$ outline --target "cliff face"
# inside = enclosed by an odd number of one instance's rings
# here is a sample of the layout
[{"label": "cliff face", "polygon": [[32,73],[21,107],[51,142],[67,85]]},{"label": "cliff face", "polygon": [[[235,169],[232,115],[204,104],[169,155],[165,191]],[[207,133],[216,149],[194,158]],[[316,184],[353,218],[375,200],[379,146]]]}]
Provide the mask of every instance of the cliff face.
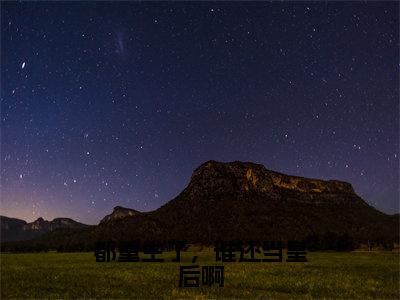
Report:
[{"label": "cliff face", "polygon": [[186,190],[192,195],[196,195],[196,193],[220,193],[224,194],[231,193],[238,193],[251,191],[255,191],[269,193],[273,191],[274,184],[270,175],[266,169],[261,165],[250,163],[233,162],[229,164],[219,163],[214,161],[210,161],[203,164],[194,171],[189,184]]},{"label": "cliff face", "polygon": [[[251,163],[238,162],[224,163],[214,161],[210,161],[203,164],[194,171],[189,184],[182,194],[188,199],[197,198],[201,202],[205,201],[209,198],[219,197],[223,199],[230,197],[234,199],[261,198],[265,200],[269,200],[272,204],[274,200],[280,199],[282,205],[287,202],[293,202],[289,205],[297,205],[301,203],[307,203],[313,205],[343,205],[348,207],[361,206],[368,206],[367,203],[357,196],[353,188],[350,183],[334,180],[329,181],[292,176],[268,170],[262,165]],[[266,203],[260,203],[261,206]]]},{"label": "cliff face", "polygon": [[280,188],[293,190],[298,192],[309,193],[334,193],[338,194],[342,193],[355,194],[353,188],[350,183],[335,180],[323,181],[325,180],[310,179],[301,177],[291,176],[269,171],[270,175],[272,179],[274,186]]},{"label": "cliff face", "polygon": [[225,193],[230,190],[237,192],[256,191],[260,193],[274,193],[278,189],[285,189],[297,192],[308,193],[344,193],[355,194],[355,193],[350,183],[333,180],[328,181],[291,176],[268,170],[262,165],[251,163],[236,162],[228,163],[222,163],[214,161],[210,161],[203,164],[193,172],[188,189],[199,190],[211,190],[215,192],[221,191]]},{"label": "cliff face", "polygon": [[140,214],[142,213],[133,209],[127,208],[125,208],[120,206],[116,206],[111,214],[105,216],[100,222],[100,224],[103,223],[119,219],[124,218],[130,216],[135,216]]}]

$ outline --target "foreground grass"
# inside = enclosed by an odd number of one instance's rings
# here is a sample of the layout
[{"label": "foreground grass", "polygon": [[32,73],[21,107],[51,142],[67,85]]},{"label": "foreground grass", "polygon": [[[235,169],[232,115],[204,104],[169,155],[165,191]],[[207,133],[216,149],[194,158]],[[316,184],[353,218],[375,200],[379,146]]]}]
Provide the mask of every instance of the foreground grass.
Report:
[{"label": "foreground grass", "polygon": [[168,261],[161,263],[120,263],[116,262],[104,263],[96,263],[92,253],[51,253],[29,254],[1,254],[1,299],[12,298],[158,298],[302,298],[362,298],[399,299],[399,253],[383,252],[321,253],[308,253],[309,263],[225,263],[225,287],[219,287],[179,288],[179,265],[189,265],[193,255],[198,255],[198,265],[215,265],[214,253],[209,251],[193,253],[189,252],[182,254],[185,262],[177,263],[169,262],[174,253],[161,255]]}]

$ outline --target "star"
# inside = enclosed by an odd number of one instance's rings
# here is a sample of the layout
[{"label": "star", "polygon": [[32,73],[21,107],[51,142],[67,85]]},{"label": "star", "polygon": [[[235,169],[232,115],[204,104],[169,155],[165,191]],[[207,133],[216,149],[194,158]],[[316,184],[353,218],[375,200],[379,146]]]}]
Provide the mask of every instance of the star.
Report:
[{"label": "star", "polygon": [[[47,209],[51,218],[70,213],[84,223],[95,224],[115,206],[127,203],[139,210],[156,209],[181,193],[197,166],[208,160],[227,161],[240,160],[259,163],[274,171],[308,177],[348,181],[366,202],[387,213],[398,212],[399,153],[398,104],[399,99],[397,74],[389,71],[398,70],[398,6],[397,2],[357,3],[349,7],[339,1],[326,5],[317,3],[258,2],[242,6],[234,2],[217,7],[217,3],[205,2],[198,7],[170,1],[161,8],[150,3],[127,2],[123,5],[88,3],[88,18],[80,18],[80,7],[63,4],[58,8],[48,2],[30,3],[9,2],[4,7],[2,22],[2,53],[7,59],[2,61],[1,118],[2,212],[30,221],[34,210],[38,216]],[[41,198],[40,209],[32,209],[34,195]],[[43,10],[52,18],[41,18]]]}]

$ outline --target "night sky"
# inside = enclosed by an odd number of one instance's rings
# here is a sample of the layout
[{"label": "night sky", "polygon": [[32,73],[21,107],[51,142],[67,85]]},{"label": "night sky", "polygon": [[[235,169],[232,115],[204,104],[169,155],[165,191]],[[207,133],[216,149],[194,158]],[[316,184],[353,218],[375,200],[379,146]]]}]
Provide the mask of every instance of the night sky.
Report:
[{"label": "night sky", "polygon": [[1,214],[31,221],[41,216],[51,220],[56,217],[68,217],[94,225],[116,205],[147,211],[155,209],[180,193],[188,183],[193,169],[207,160],[231,161],[237,160],[261,163],[271,170],[307,177],[348,181],[368,203],[387,213],[399,212],[399,4],[395,2],[284,2],[255,2],[251,3],[227,2],[171,2],[167,3],[147,2],[63,2],[21,3],[1,2]]}]

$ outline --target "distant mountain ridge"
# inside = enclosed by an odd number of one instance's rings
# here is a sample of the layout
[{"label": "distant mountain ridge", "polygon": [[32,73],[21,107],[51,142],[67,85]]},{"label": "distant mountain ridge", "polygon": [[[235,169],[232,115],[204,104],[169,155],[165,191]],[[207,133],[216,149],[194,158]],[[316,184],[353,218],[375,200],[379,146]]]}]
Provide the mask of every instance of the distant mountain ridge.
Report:
[{"label": "distant mountain ridge", "polygon": [[105,216],[98,225],[82,231],[76,230],[65,239],[56,234],[47,235],[39,242],[45,244],[76,243],[85,243],[89,248],[95,241],[108,239],[125,240],[133,239],[150,240],[183,240],[208,244],[218,240],[302,240],[312,237],[319,237],[331,234],[347,236],[359,243],[367,243],[374,242],[384,244],[399,244],[399,215],[387,215],[370,206],[356,194],[351,184],[342,181],[311,179],[288,175],[266,169],[263,165],[247,162],[236,161],[227,163],[214,161],[208,161],[194,170],[188,185],[179,195],[156,210],[144,213],[131,209],[117,206],[110,215]]},{"label": "distant mountain ridge", "polygon": [[1,241],[29,240],[40,236],[46,233],[60,229],[84,229],[90,226],[73,220],[69,218],[56,218],[51,221],[44,220],[41,216],[33,222],[27,223],[26,221],[14,218],[10,218],[5,216],[0,216]]}]

